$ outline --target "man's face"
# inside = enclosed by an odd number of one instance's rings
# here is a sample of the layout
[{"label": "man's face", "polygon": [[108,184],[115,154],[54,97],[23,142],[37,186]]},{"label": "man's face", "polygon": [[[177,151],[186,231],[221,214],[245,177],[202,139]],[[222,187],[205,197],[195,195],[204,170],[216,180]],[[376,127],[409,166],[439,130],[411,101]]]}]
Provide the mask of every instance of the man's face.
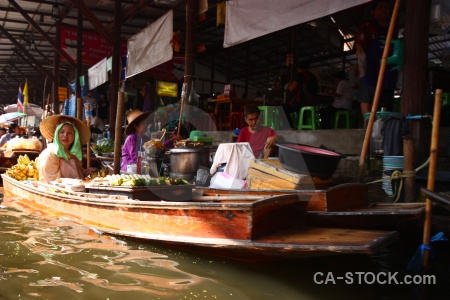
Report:
[{"label": "man's face", "polygon": [[252,113],[254,114],[249,114],[245,117],[245,121],[247,124],[251,129],[255,130],[258,125],[258,121],[259,115],[258,113]]}]

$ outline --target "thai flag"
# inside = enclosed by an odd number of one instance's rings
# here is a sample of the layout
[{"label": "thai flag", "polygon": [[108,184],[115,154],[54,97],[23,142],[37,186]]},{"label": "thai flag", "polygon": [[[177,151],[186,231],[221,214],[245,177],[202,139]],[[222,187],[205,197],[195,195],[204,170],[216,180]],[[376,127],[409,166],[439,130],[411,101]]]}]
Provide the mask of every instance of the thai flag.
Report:
[{"label": "thai flag", "polygon": [[20,83],[19,85],[18,96],[17,101],[18,109],[19,107],[22,111],[23,109],[23,105],[24,101],[23,96],[21,85]]}]

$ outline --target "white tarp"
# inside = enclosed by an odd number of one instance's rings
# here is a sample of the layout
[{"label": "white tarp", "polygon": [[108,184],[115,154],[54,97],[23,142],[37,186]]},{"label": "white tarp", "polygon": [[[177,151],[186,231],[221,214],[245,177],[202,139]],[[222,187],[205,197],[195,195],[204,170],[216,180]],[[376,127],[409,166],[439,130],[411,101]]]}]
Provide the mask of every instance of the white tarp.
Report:
[{"label": "white tarp", "polygon": [[342,10],[368,2],[370,0],[283,0],[279,1],[267,0],[228,0],[226,3],[226,16],[224,42],[224,47],[228,47],[286,28],[299,24],[314,20],[324,16],[329,15]]},{"label": "white tarp", "polygon": [[170,60],[173,56],[173,52],[171,43],[173,31],[173,12],[170,11],[135,35],[129,38],[127,46],[128,52],[128,57],[126,74],[127,78],[133,76]]},{"label": "white tarp", "polygon": [[89,67],[88,72],[89,90],[91,90],[100,85],[104,83],[108,80],[107,63],[107,58],[104,58],[96,64],[90,68]]}]

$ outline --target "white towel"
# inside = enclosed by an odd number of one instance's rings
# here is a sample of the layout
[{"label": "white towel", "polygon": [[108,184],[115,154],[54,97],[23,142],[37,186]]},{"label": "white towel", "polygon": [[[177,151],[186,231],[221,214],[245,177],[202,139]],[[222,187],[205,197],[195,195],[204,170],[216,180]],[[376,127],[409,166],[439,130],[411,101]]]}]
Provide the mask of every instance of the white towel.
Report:
[{"label": "white towel", "polygon": [[220,144],[216,152],[210,171],[211,174],[215,173],[217,169],[222,163],[226,163],[225,169],[223,171],[228,174],[238,179],[246,179],[251,159],[255,159],[254,155],[249,143],[245,142],[246,143],[226,143]]}]

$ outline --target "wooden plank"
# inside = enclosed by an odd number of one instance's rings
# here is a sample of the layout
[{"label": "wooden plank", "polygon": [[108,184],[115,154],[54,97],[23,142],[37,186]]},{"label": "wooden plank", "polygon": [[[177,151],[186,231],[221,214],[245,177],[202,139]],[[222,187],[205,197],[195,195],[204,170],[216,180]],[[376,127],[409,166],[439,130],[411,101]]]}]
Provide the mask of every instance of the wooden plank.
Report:
[{"label": "wooden plank", "polygon": [[319,184],[331,183],[331,178],[325,179],[326,180],[315,177],[311,178],[310,174],[302,174],[294,172],[288,170],[283,167],[278,159],[256,159],[250,161],[250,168],[252,168],[272,175],[290,182],[296,185],[305,184],[312,184],[310,183]]},{"label": "wooden plank", "polygon": [[[300,185],[291,182],[283,179],[255,169],[249,167],[247,178],[247,184],[250,189],[263,190],[291,190],[300,189]],[[312,180],[308,183],[312,184]]]}]

